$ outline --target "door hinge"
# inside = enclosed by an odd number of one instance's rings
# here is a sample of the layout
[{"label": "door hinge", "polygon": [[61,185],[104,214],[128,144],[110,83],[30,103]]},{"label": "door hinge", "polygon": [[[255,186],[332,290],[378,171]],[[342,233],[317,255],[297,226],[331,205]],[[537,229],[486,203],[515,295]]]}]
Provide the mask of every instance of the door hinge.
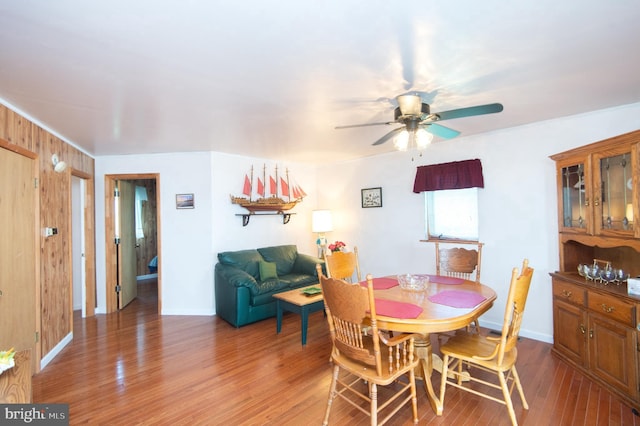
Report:
[{"label": "door hinge", "polygon": [[35,333],[35,342],[38,343],[39,341],[39,333],[37,330]]},{"label": "door hinge", "polygon": [[115,188],[114,189],[114,197],[117,198],[120,196],[119,188],[117,187]]},{"label": "door hinge", "polygon": [[34,178],[34,188],[36,188],[37,190],[38,186],[38,178]]},{"label": "door hinge", "polygon": [[116,293],[119,293],[121,291],[121,287],[120,285],[116,285],[115,288]]}]

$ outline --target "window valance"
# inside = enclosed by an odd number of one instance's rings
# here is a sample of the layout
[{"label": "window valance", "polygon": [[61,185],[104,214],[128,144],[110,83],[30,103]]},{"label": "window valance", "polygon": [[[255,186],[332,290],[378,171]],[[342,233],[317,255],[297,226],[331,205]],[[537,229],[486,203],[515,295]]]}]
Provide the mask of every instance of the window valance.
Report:
[{"label": "window valance", "polygon": [[483,188],[484,186],[481,161],[478,159],[469,160],[438,164],[417,167],[417,171],[414,184],[413,192],[416,193],[427,191],[458,189],[477,187]]}]

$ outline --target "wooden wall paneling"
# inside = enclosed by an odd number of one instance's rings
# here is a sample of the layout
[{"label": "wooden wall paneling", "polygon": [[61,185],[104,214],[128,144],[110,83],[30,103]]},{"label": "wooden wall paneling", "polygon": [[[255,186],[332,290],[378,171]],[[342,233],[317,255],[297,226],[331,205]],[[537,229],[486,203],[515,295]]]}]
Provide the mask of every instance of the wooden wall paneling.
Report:
[{"label": "wooden wall paneling", "polygon": [[47,354],[63,339],[72,331],[72,312],[71,275],[72,271],[71,258],[72,247],[71,234],[70,169],[58,174],[52,169],[51,156],[55,153],[65,162],[66,148],[67,144],[43,129],[38,128],[38,137],[42,142],[41,171],[40,178],[41,228],[57,228],[57,234],[49,237],[42,237],[41,254],[41,287],[42,323],[47,325],[42,330],[41,341],[42,353]]},{"label": "wooden wall paneling", "polygon": [[9,110],[8,108],[1,104],[0,105],[0,139],[2,139],[8,142],[9,142],[9,135],[7,129],[7,113]]},{"label": "wooden wall paneling", "polygon": [[85,284],[86,290],[85,294],[86,298],[86,315],[89,317],[95,315],[95,308],[97,304],[96,293],[96,257],[95,236],[96,232],[95,225],[95,183],[94,178],[85,179],[85,210],[84,214],[85,230],[85,276],[86,280]]},{"label": "wooden wall paneling", "polygon": [[0,105],[0,137],[11,143],[33,152],[38,152],[33,142],[33,125],[30,121],[3,105]]},{"label": "wooden wall paneling", "polygon": [[[72,170],[86,180],[86,206],[85,217],[86,237],[87,315],[94,315],[96,302],[95,287],[95,162],[93,158],[33,123],[29,120],[4,105],[0,105],[0,139],[4,139],[3,147],[38,160],[38,167],[39,195],[36,208],[39,213],[37,228],[38,250],[33,259],[40,266],[36,269],[39,288],[36,305],[41,307],[37,311],[40,339],[33,357],[38,371],[41,357],[52,349],[72,330],[71,273],[71,206],[70,175]],[[70,166],[64,173],[54,173],[50,156],[55,153]],[[58,234],[45,239],[41,231],[46,227],[58,227]]]},{"label": "wooden wall paneling", "polygon": [[33,124],[18,114],[10,110],[10,115],[13,116],[14,143],[18,144],[28,150],[35,151],[35,148],[33,144]]}]

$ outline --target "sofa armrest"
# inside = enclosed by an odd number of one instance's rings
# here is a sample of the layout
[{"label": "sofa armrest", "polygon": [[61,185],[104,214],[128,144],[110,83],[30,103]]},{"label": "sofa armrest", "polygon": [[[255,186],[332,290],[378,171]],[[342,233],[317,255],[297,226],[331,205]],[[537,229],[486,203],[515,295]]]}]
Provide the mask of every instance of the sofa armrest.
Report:
[{"label": "sofa armrest", "polygon": [[217,263],[215,267],[216,285],[225,285],[235,287],[242,287],[257,288],[257,282],[252,275],[241,269],[231,266]]},{"label": "sofa armrest", "polygon": [[326,269],[324,264],[324,260],[313,256],[301,253],[298,253],[295,262],[293,266],[293,271],[299,273],[313,276],[317,277],[316,265],[321,263],[323,272],[326,274]]}]

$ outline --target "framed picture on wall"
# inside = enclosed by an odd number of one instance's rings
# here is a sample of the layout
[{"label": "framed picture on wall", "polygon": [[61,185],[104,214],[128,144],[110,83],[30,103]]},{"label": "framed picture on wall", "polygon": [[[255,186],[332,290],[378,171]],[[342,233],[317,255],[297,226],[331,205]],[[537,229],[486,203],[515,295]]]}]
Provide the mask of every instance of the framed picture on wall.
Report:
[{"label": "framed picture on wall", "polygon": [[188,194],[176,194],[176,208],[179,209],[194,209],[194,195],[195,194],[192,193]]},{"label": "framed picture on wall", "polygon": [[382,189],[380,186],[375,188],[366,188],[361,190],[361,198],[362,208],[382,207]]}]

